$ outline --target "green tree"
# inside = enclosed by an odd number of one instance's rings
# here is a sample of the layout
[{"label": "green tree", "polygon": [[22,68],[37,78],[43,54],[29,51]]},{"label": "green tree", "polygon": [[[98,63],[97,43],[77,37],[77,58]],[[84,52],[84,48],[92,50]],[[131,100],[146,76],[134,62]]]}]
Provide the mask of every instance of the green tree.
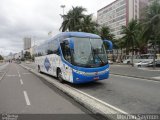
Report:
[{"label": "green tree", "polygon": [[108,26],[104,26],[100,28],[100,32],[99,33],[102,39],[104,40],[105,39],[113,41],[115,36],[112,34],[111,35],[111,31],[109,27]]},{"label": "green tree", "polygon": [[148,38],[149,42],[151,42],[153,46],[154,52],[153,65],[155,69],[155,65],[156,51],[156,46],[159,41],[158,41],[160,37],[160,4],[159,0],[154,0],[152,4],[147,8],[146,18],[145,21],[146,21],[145,24],[145,29],[144,36]]},{"label": "green tree", "polygon": [[27,59],[31,59],[31,55],[30,52],[26,51],[24,55],[24,58]]},{"label": "green tree", "polygon": [[146,54],[147,53],[148,41],[147,37],[145,36],[144,35],[144,27],[142,23],[138,23],[137,26],[137,31],[138,33],[136,35],[136,42],[135,47],[137,51],[141,54]]},{"label": "green tree", "polygon": [[1,60],[5,59],[1,56],[3,55],[0,55],[0,60]]},{"label": "green tree", "polygon": [[[117,49],[117,45],[114,43],[116,43],[115,36],[116,35],[112,34],[110,28],[107,26],[102,26],[99,30],[99,36],[101,36],[102,40],[106,40],[104,39],[112,41],[113,45],[113,49]],[[113,50],[112,52],[112,61],[115,61],[114,56]],[[105,47],[107,48],[106,44]]]},{"label": "green tree", "polygon": [[133,60],[134,50],[136,42],[136,36],[138,33],[137,25],[138,26],[137,20],[131,20],[128,24],[127,26],[122,26],[122,34],[123,34],[125,35],[121,38],[126,42],[124,43],[126,47],[126,51],[130,51],[131,49],[132,55],[132,63],[131,61],[133,67]]},{"label": "green tree", "polygon": [[93,14],[89,15],[84,16],[84,17],[81,22],[79,26],[78,24],[77,26],[80,30],[81,31],[83,32],[96,33],[96,30],[98,26],[98,24],[92,20],[92,15]]},{"label": "green tree", "polygon": [[78,7],[72,7],[71,11],[70,9],[69,12],[65,15],[61,15],[61,16],[63,19],[63,21],[61,25],[60,30],[62,30],[62,32],[67,31],[78,31],[81,29],[78,27],[76,27],[80,25],[82,20],[85,16],[84,11],[85,13],[86,9],[82,7],[76,6]]},{"label": "green tree", "polygon": [[126,46],[125,47],[125,42],[122,38],[118,38],[120,39],[115,40],[115,43],[118,49],[120,49],[120,62],[122,62],[123,50]]}]

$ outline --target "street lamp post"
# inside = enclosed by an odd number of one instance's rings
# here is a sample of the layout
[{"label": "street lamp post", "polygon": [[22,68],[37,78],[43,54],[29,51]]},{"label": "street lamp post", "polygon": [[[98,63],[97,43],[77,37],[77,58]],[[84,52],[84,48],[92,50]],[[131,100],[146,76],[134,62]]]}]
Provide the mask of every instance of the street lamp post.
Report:
[{"label": "street lamp post", "polygon": [[59,6],[63,9],[63,14],[64,16],[64,11],[65,5],[63,5]]}]

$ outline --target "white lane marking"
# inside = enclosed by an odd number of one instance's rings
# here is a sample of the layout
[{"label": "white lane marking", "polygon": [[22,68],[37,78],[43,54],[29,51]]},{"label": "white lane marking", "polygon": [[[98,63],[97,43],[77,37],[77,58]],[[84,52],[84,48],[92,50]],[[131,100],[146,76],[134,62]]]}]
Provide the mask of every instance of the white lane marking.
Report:
[{"label": "white lane marking", "polygon": [[157,70],[156,69],[154,70],[146,68],[138,68],[138,69],[146,71],[155,71],[160,71],[160,70],[157,69]]},{"label": "white lane marking", "polygon": [[158,77],[151,77],[158,80],[160,80],[160,76],[156,76]]},{"label": "white lane marking", "polygon": [[5,75],[8,77],[16,77],[18,75]]},{"label": "white lane marking", "polygon": [[20,74],[19,71],[17,71],[19,76],[20,78]]},{"label": "white lane marking", "polygon": [[3,79],[7,72],[7,71],[4,73],[3,74],[1,78],[0,76],[0,81]]},{"label": "white lane marking", "polygon": [[29,98],[26,91],[23,91],[26,103],[28,106],[31,105]]},{"label": "white lane marking", "polygon": [[123,78],[130,78],[139,80],[143,81],[152,82],[160,83],[160,81],[151,80],[139,78],[137,78],[126,76],[119,75],[109,74],[112,76],[117,76]]},{"label": "white lane marking", "polygon": [[21,78],[20,81],[21,85],[23,85],[23,82]]},{"label": "white lane marking", "polygon": [[32,74],[30,73],[22,73],[25,75]]},{"label": "white lane marking", "polygon": [[18,72],[19,77],[21,77],[20,73]]}]

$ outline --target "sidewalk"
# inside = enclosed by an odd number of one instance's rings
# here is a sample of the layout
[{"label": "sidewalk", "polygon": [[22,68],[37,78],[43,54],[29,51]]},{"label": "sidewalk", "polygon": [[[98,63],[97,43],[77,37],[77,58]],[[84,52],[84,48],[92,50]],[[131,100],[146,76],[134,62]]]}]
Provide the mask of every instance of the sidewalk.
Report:
[{"label": "sidewalk", "polygon": [[156,80],[160,80],[160,69],[154,70],[151,68],[138,68],[127,65],[110,65],[110,73],[116,75],[120,75],[124,76],[133,77],[145,79]]}]

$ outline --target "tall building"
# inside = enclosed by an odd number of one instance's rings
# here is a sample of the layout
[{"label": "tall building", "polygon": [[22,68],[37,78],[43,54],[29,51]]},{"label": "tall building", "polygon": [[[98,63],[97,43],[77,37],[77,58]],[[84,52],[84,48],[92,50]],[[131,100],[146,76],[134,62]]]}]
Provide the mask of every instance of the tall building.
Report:
[{"label": "tall building", "polygon": [[108,26],[111,30],[112,33],[118,38],[122,37],[121,31],[122,31],[121,27],[128,24],[130,20],[135,19],[139,19],[140,17],[140,10],[145,6],[144,2],[148,0],[144,0],[115,0],[115,1],[104,7],[97,11],[97,22],[102,26]]},{"label": "tall building", "polygon": [[140,18],[140,20],[143,20],[144,19],[144,15],[146,11],[145,12],[145,8],[149,5],[149,1],[151,0],[139,0],[139,8],[140,14],[139,12]]},{"label": "tall building", "polygon": [[27,50],[31,48],[31,38],[27,37],[26,37],[22,40],[24,40],[24,50]]}]

